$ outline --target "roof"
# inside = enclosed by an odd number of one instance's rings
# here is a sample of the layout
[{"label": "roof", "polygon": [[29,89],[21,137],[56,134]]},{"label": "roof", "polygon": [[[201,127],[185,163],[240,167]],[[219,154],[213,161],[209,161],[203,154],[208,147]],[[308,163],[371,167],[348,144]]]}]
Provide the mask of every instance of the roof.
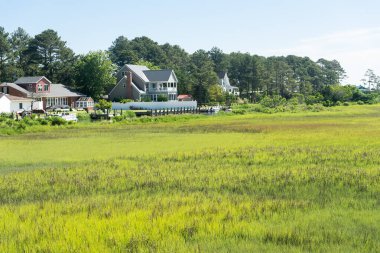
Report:
[{"label": "roof", "polygon": [[0,83],[0,87],[11,87],[25,94],[30,95],[31,93],[25,89],[14,83],[2,83],[1,85]]},{"label": "roof", "polygon": [[171,70],[145,70],[143,72],[150,82],[161,81],[169,81],[169,80],[171,76],[173,71]]},{"label": "roof", "polygon": [[137,75],[145,82],[149,82],[148,78],[145,76],[144,72],[145,70],[149,70],[150,69],[145,66],[140,65],[136,65],[126,64],[127,68],[128,68]]},{"label": "roof", "polygon": [[12,101],[32,101],[33,99],[21,97],[9,95],[9,94],[0,93],[0,98],[5,97]]},{"label": "roof", "polygon": [[177,98],[180,99],[188,98],[192,98],[192,96],[188,94],[181,94],[180,96],[179,94]]},{"label": "roof", "polygon": [[17,79],[14,83],[17,84],[32,84],[37,83],[42,79],[44,78],[45,79],[50,83],[52,82],[49,80],[44,76],[34,76],[32,77],[21,77]]},{"label": "roof", "polygon": [[44,96],[47,97],[81,97],[86,96],[82,94],[71,90],[67,87],[66,87],[62,84],[50,84],[50,93],[45,93]]},{"label": "roof", "polygon": [[92,101],[94,100],[90,97],[81,97],[76,101],[79,102],[83,102],[84,100],[84,102],[88,101]]},{"label": "roof", "polygon": [[226,73],[227,72],[218,72],[217,74],[219,78],[219,79],[223,79],[225,77]]}]

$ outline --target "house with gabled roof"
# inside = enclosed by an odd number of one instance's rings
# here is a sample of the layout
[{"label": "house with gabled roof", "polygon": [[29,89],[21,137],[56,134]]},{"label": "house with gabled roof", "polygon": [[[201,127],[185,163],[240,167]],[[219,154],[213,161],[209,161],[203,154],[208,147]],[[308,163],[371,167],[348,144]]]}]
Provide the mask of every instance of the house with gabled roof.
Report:
[{"label": "house with gabled roof", "polygon": [[35,102],[32,109],[46,109],[50,107],[58,107],[65,106],[76,107],[76,101],[81,97],[86,97],[86,96],[73,90],[66,86],[62,84],[53,84],[50,80],[43,76],[35,76],[31,77],[22,77],[18,79],[13,83],[0,83],[0,92],[14,96],[33,99]]},{"label": "house with gabled roof", "polygon": [[219,72],[218,75],[219,80],[219,84],[223,90],[224,92],[228,92],[230,94],[237,96],[239,96],[239,88],[231,85],[228,77],[227,72]]},{"label": "house with gabled roof", "polygon": [[137,101],[148,98],[153,101],[157,101],[160,96],[164,96],[168,98],[169,101],[177,99],[177,86],[178,80],[173,70],[168,69],[166,70],[151,70],[146,66],[126,64],[116,73],[117,83],[109,93],[109,99],[112,101],[123,99],[131,99]]}]

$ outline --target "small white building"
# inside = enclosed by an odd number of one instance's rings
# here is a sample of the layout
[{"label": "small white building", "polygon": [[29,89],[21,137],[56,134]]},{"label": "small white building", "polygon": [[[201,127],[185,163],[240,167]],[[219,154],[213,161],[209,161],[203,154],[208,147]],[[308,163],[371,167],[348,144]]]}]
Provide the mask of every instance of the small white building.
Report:
[{"label": "small white building", "polygon": [[79,109],[93,109],[94,105],[94,100],[90,97],[80,97],[76,102],[76,107]]},{"label": "small white building", "polygon": [[31,109],[33,99],[14,96],[8,94],[0,93],[0,113],[13,113],[13,112],[17,113],[25,111],[30,111]]}]

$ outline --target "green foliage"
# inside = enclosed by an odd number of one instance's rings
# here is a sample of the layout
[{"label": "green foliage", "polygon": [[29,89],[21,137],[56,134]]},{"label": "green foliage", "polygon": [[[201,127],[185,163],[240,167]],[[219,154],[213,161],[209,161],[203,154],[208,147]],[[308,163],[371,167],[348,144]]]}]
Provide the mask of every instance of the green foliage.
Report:
[{"label": "green foliage", "polygon": [[106,101],[108,100],[100,99],[98,103],[96,105],[95,103],[95,108],[103,111],[110,110],[112,107],[112,102]]},{"label": "green foliage", "polygon": [[160,95],[157,97],[157,101],[160,102],[164,102],[168,101],[168,97],[165,95]]},{"label": "green foliage", "polygon": [[286,99],[278,95],[276,95],[271,97],[269,96],[264,97],[260,102],[261,105],[268,108],[274,108],[280,106],[282,106],[286,104]]},{"label": "green foliage", "polygon": [[90,122],[91,118],[90,119],[90,114],[85,112],[81,112],[83,113],[77,113],[76,116],[78,120],[78,122]]},{"label": "green foliage", "polygon": [[152,100],[150,96],[144,96],[141,98],[142,102],[152,102]]},{"label": "green foliage", "polygon": [[215,103],[219,103],[224,104],[226,100],[226,97],[223,91],[223,90],[220,85],[218,85],[214,84],[216,85],[211,85],[208,91],[209,93],[209,101]]},{"label": "green foliage", "polygon": [[190,68],[191,80],[189,80],[192,85],[192,94],[196,101],[197,100],[199,104],[203,104],[210,101],[209,94],[209,90],[210,86],[214,85],[218,81],[217,76],[213,69],[215,64],[210,60],[208,55],[206,51],[202,50],[197,50],[191,57],[190,62]]},{"label": "green foliage", "polygon": [[130,110],[126,110],[125,112],[124,110],[122,115],[120,115],[113,117],[113,121],[118,122],[126,120],[130,120],[136,118],[136,114],[135,112]]},{"label": "green foliage", "polygon": [[305,97],[305,103],[308,105],[316,104],[317,103],[321,103],[323,100],[323,96],[319,93],[315,94],[317,95],[309,95]]},{"label": "green foliage", "polygon": [[122,99],[121,98],[120,103],[127,103],[134,102],[134,100],[132,99]]},{"label": "green foliage", "polygon": [[109,58],[108,53],[101,51],[97,51],[95,52],[91,52],[86,55],[80,57],[75,67],[76,72],[75,79],[75,83],[77,88],[83,93],[90,96],[96,100],[106,93],[107,89],[115,85],[116,80],[114,76],[115,67]]},{"label": "green foliage", "polygon": [[134,63],[137,65],[140,65],[148,67],[151,70],[158,70],[162,69],[158,66],[157,66],[150,62],[145,60],[140,60]]},{"label": "green foliage", "polygon": [[68,122],[64,119],[60,117],[50,117],[49,120],[52,126],[57,126],[66,125],[67,123]]}]

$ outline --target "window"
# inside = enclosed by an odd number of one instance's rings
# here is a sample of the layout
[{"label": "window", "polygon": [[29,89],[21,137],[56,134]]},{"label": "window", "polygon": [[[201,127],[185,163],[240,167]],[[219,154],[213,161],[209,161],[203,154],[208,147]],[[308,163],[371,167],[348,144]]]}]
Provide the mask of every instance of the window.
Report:
[{"label": "window", "polygon": [[156,83],[152,83],[152,89],[156,89]]},{"label": "window", "polygon": [[2,91],[4,94],[8,94],[8,87],[3,87]]},{"label": "window", "polygon": [[126,76],[127,74],[126,70],[125,72],[124,70],[122,73],[122,76]]},{"label": "window", "polygon": [[38,84],[37,88],[38,86],[38,92],[41,92],[42,90],[42,84]]},{"label": "window", "polygon": [[49,84],[45,84],[44,87],[44,91],[49,91]]},{"label": "window", "polygon": [[23,103],[19,103],[19,109],[23,109]]}]

